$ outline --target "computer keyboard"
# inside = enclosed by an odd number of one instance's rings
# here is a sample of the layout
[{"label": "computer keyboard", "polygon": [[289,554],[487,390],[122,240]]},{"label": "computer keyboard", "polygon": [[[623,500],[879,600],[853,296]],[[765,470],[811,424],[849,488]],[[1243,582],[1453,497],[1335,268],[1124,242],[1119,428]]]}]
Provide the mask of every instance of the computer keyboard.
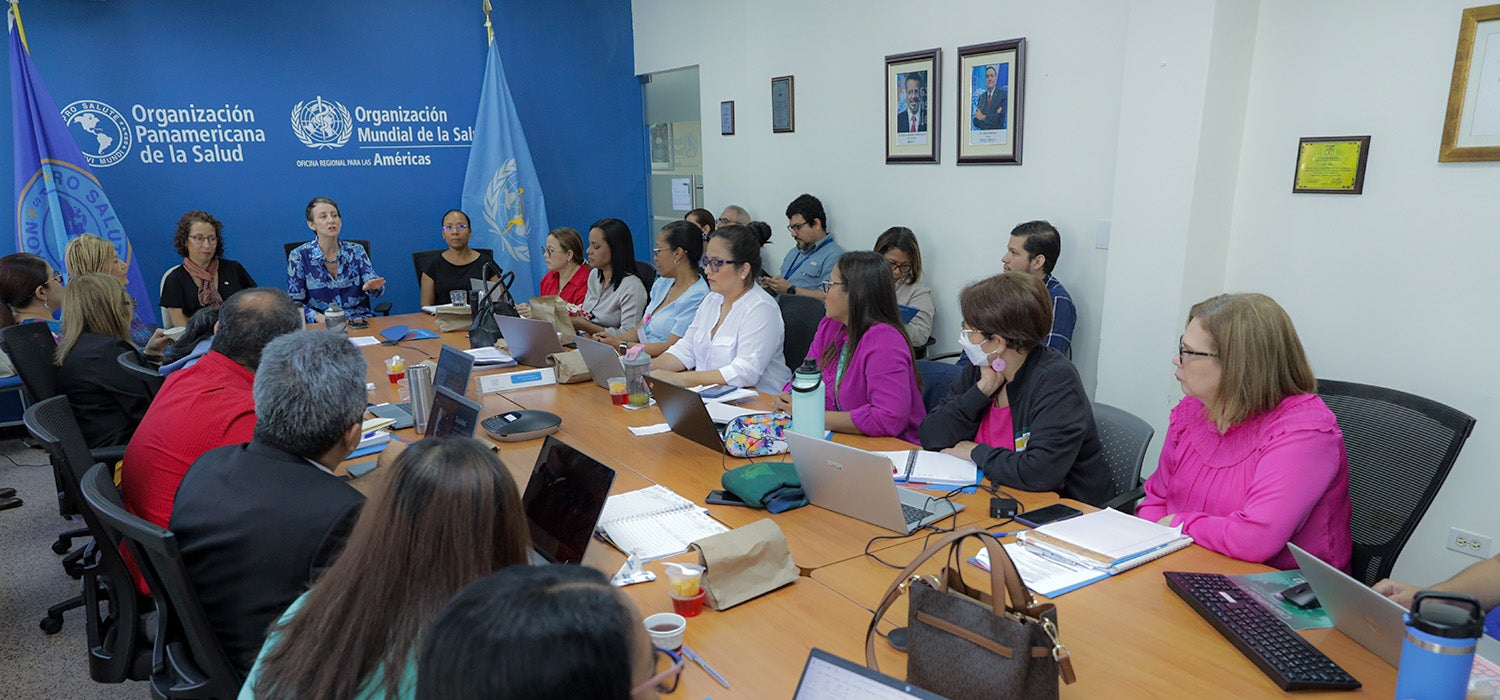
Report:
[{"label": "computer keyboard", "polygon": [[932,515],[931,511],[901,503],[905,522],[909,524],[914,524]]},{"label": "computer keyboard", "polygon": [[1360,688],[1361,684],[1292,629],[1258,601],[1243,591],[1229,578],[1221,574],[1178,572],[1164,572],[1168,586],[1182,598],[1284,690],[1322,689],[1331,690]]}]

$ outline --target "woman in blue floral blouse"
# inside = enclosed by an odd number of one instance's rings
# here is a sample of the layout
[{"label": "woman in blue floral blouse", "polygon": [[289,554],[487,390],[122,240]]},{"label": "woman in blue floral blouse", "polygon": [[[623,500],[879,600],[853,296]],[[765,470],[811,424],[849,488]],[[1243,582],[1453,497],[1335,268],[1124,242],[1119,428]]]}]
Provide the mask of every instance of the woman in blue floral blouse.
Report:
[{"label": "woman in blue floral blouse", "polygon": [[303,306],[305,322],[322,323],[324,310],[336,301],[350,319],[372,316],[372,299],[382,293],[385,280],[374,272],[368,255],[363,246],[356,243],[340,241],[341,217],[337,204],[328,197],[312,198],[306,209],[307,225],[315,234],[315,239],[294,249],[288,256],[288,293],[293,301]]}]

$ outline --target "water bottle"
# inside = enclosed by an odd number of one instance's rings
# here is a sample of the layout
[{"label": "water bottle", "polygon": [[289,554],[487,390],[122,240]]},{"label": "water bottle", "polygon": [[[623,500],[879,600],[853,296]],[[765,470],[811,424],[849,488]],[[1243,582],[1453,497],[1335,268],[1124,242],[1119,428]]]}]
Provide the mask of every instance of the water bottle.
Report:
[{"label": "water bottle", "polygon": [[1477,600],[1470,595],[1435,591],[1417,592],[1406,618],[1406,633],[1402,648],[1394,697],[1398,700],[1460,700],[1465,697],[1477,642],[1483,631],[1484,614]]},{"label": "water bottle", "polygon": [[415,432],[419,434],[425,434],[434,397],[433,378],[432,368],[425,363],[412,366],[406,369]]},{"label": "water bottle", "polygon": [[825,393],[821,372],[812,358],[807,358],[795,372],[792,381],[792,430],[821,440],[825,435]]},{"label": "water bottle", "polygon": [[622,360],[622,364],[626,375],[627,407],[632,408],[641,408],[649,405],[650,399],[650,393],[646,380],[649,375],[651,358],[642,345],[637,344],[631,347]]},{"label": "water bottle", "polygon": [[336,301],[331,303],[324,312],[325,324],[325,328],[329,331],[344,337],[348,336],[346,315]]}]

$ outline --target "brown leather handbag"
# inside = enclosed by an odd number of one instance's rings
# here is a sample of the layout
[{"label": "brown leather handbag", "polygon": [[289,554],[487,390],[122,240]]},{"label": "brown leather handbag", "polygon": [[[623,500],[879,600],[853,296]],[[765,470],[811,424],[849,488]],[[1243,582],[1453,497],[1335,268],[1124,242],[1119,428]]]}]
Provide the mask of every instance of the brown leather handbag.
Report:
[{"label": "brown leather handbag", "polygon": [[[1026,589],[1010,558],[995,538],[976,526],[959,529],[932,544],[908,565],[885,592],[866,633],[866,666],[879,671],[875,653],[876,626],[903,591],[909,594],[907,682],[953,700],[1005,698],[1058,698],[1058,677],[1068,684],[1075,681],[1069,650],[1059,641],[1056,606],[1051,603],[1038,604]],[[972,537],[988,550],[991,564],[990,589],[994,596],[963,582],[961,546]],[[943,552],[948,560],[939,576],[914,574],[922,564]]]}]

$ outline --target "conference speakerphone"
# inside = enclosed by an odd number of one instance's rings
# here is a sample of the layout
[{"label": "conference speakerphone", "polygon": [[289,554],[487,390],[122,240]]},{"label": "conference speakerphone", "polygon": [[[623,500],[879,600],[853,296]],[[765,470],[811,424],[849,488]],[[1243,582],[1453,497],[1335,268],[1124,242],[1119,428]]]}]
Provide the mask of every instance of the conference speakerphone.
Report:
[{"label": "conference speakerphone", "polygon": [[499,414],[486,419],[480,424],[493,439],[508,442],[517,442],[540,438],[556,432],[560,427],[562,419],[553,413],[536,410],[519,410]]}]

